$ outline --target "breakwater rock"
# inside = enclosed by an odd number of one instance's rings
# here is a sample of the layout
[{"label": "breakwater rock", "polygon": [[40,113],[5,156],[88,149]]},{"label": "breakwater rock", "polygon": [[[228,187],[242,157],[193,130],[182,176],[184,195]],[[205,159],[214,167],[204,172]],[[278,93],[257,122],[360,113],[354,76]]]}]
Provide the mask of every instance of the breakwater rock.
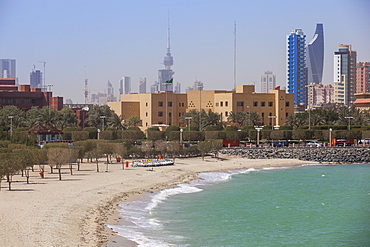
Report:
[{"label": "breakwater rock", "polygon": [[297,159],[307,161],[323,162],[346,163],[370,163],[370,147],[301,147],[296,148],[286,147],[287,148],[279,147],[270,147],[268,148],[225,148],[220,151],[220,153],[229,155],[234,156],[244,157],[250,159]]}]

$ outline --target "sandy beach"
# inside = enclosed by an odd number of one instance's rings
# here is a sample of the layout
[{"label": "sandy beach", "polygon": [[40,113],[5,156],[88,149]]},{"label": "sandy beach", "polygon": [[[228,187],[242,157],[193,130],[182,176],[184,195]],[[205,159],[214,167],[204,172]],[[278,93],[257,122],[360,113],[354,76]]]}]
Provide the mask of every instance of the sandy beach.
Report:
[{"label": "sandy beach", "polygon": [[[62,181],[58,181],[58,173],[51,174],[47,165],[44,179],[40,178],[38,169],[35,165],[35,171],[31,173],[30,184],[26,184],[26,178],[19,175],[13,176],[12,191],[8,191],[7,184],[4,179],[1,184],[0,199],[0,237],[2,246],[102,246],[109,242],[109,246],[115,246],[111,239],[115,236],[104,224],[117,224],[119,217],[116,208],[120,202],[136,200],[146,192],[160,190],[181,183],[186,183],[195,178],[197,173],[202,172],[218,171],[225,170],[274,166],[287,166],[311,163],[306,161],[282,159],[254,160],[225,156],[218,159],[207,156],[203,162],[201,158],[192,158],[176,159],[175,166],[158,167],[151,171],[147,168],[132,167],[122,170],[121,164],[115,163],[109,165],[109,170],[105,171],[106,165],[100,162],[100,173],[96,173],[96,163],[82,163],[80,170],[74,169],[71,176],[68,167],[63,168]],[[126,241],[124,246],[135,246],[134,242]]]}]

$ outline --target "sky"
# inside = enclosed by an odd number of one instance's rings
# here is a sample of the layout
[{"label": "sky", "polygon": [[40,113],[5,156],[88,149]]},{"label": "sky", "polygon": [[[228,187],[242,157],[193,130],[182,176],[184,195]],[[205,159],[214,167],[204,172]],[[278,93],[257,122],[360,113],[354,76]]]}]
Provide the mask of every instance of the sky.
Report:
[{"label": "sky", "polygon": [[237,26],[236,39],[236,85],[255,84],[257,93],[260,91],[260,76],[269,69],[276,75],[277,85],[286,87],[286,38],[292,29],[302,29],[305,34],[307,43],[312,39],[317,23],[323,23],[324,29],[325,50],[323,84],[333,83],[333,54],[338,48],[338,44],[350,44],[357,53],[357,61],[370,61],[370,0],[312,0],[308,1],[292,0],[281,1],[277,0],[178,0],[174,1],[154,0],[106,0],[0,0],[0,59],[16,59],[18,84],[29,84],[30,71],[34,68],[43,71],[43,65],[40,61],[46,61],[45,84],[52,84],[53,95],[71,99],[76,103],[84,103],[84,79],[88,79],[90,93],[106,92],[108,79],[112,84],[118,97],[119,81],[123,76],[131,76],[132,92],[138,92],[139,78],[147,78],[147,91],[152,83],[158,80],[158,69],[164,68],[163,61],[166,52],[168,19],[168,12],[170,17],[171,39],[171,52],[174,59],[174,82],[180,82],[182,93],[197,80],[204,82],[204,90],[232,90],[234,83],[234,22]]}]

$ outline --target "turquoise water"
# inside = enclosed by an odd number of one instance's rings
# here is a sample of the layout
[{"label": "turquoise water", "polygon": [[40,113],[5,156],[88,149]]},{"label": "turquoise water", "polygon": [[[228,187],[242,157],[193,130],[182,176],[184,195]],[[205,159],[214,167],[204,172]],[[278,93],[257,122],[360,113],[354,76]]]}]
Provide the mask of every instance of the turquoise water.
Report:
[{"label": "turquoise water", "polygon": [[131,208],[124,207],[121,213],[126,219],[130,218],[134,224],[130,226],[119,226],[115,228],[121,235],[136,241],[142,246],[370,246],[370,165],[342,165],[338,166],[306,166],[281,169],[271,169],[235,171],[224,173],[211,173],[199,174],[204,180],[162,191],[143,200],[134,203]]}]

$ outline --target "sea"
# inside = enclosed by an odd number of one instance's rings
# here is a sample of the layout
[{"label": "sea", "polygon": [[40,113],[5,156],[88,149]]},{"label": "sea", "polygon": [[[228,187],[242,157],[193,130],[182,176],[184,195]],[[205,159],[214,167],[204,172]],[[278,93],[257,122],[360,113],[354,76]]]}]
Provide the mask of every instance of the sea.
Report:
[{"label": "sea", "polygon": [[117,225],[109,225],[118,235],[138,243],[138,246],[280,246],[370,246],[370,164],[327,165],[313,164],[298,166],[224,171],[197,174],[202,179],[149,194],[138,201],[122,203],[120,213],[125,222]]}]

